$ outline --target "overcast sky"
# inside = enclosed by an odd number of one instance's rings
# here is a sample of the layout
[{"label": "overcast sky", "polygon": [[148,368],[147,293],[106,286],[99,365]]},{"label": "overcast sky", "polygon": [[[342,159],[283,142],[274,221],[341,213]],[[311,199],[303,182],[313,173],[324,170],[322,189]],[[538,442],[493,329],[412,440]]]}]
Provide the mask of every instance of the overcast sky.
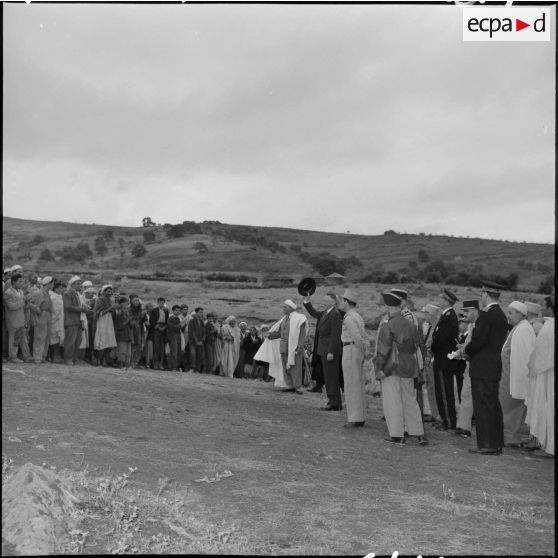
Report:
[{"label": "overcast sky", "polygon": [[4,4],[4,49],[3,196],[5,217],[139,226],[145,215],[160,223],[204,220],[380,235],[386,229],[541,242],[554,241],[555,103],[555,28],[552,20],[552,42],[463,43],[461,6],[335,5],[48,5]]}]

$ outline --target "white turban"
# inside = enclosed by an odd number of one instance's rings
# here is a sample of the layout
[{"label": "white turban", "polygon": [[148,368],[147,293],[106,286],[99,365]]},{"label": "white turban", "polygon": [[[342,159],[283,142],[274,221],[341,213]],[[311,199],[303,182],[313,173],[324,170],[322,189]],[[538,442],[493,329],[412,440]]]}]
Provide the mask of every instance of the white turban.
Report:
[{"label": "white turban", "polygon": [[78,281],[80,281],[80,277],[76,275],[77,276],[73,276],[68,282],[68,285],[72,285],[74,283]]},{"label": "white turban", "polygon": [[288,299],[284,301],[284,303],[287,307],[288,306],[294,310],[296,310],[297,306],[292,300]]},{"label": "white turban", "polygon": [[86,288],[91,287],[93,287],[93,285],[91,281],[87,280],[82,283],[82,287]]},{"label": "white turban", "polygon": [[526,307],[528,312],[531,313],[536,314],[538,317],[541,313],[542,309],[540,305],[536,303],[527,301],[524,303]]},{"label": "white turban", "polygon": [[102,295],[103,293],[104,295],[104,291],[109,288],[113,288],[111,284],[107,284],[103,286],[100,291]]},{"label": "white turban", "polygon": [[52,282],[53,280],[54,279],[50,276],[47,276],[42,279],[42,285],[46,285]]},{"label": "white turban", "polygon": [[512,301],[514,302],[510,303],[509,308],[511,308],[517,311],[523,315],[524,316],[526,316],[527,312],[527,307],[524,303],[517,301]]},{"label": "white turban", "polygon": [[11,270],[12,272],[16,271],[21,270],[23,269],[21,265],[15,264],[17,265],[12,266]]}]

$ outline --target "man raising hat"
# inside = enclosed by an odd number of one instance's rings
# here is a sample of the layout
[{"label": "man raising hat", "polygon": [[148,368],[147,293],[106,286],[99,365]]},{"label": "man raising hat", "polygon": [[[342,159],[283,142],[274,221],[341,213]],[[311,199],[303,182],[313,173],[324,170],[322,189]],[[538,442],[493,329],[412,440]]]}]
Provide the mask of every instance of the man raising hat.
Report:
[{"label": "man raising hat", "polygon": [[389,433],[388,442],[405,443],[405,426],[410,436],[417,436],[419,444],[423,445],[428,443],[424,435],[424,430],[420,410],[414,392],[414,380],[417,365],[415,352],[418,345],[416,329],[406,318],[401,315],[401,298],[392,293],[385,292],[381,293],[389,315],[388,321],[379,329],[377,349],[375,360],[376,375],[382,384],[382,398],[384,414]]},{"label": "man raising hat", "polygon": [[448,354],[454,352],[457,348],[459,332],[458,318],[453,306],[459,301],[457,297],[450,289],[443,289],[439,296],[442,303],[445,307],[432,334],[431,352],[434,356],[433,368],[436,400],[439,414],[441,418],[441,423],[437,428],[443,430],[456,429],[456,411],[454,391],[454,378],[459,368],[458,361],[448,359]]},{"label": "man raising hat", "polygon": [[315,332],[314,351],[316,355],[314,361],[317,375],[322,368],[328,402],[322,409],[328,411],[341,410],[342,405],[339,381],[339,371],[341,352],[341,336],[342,322],[341,315],[337,307],[337,298],[334,293],[330,291],[323,298],[324,308],[321,312],[314,308],[308,295],[303,300],[303,304],[308,313],[317,320]]},{"label": "man raising hat", "polygon": [[503,419],[502,410],[499,399],[499,384],[502,370],[501,351],[508,334],[508,323],[505,315],[498,303],[502,286],[492,282],[484,281],[481,297],[481,304],[485,306],[480,313],[471,337],[470,343],[464,348],[464,352],[470,359],[469,370],[476,427],[477,448],[470,449],[470,453],[478,453],[488,455],[501,455],[504,444]]}]

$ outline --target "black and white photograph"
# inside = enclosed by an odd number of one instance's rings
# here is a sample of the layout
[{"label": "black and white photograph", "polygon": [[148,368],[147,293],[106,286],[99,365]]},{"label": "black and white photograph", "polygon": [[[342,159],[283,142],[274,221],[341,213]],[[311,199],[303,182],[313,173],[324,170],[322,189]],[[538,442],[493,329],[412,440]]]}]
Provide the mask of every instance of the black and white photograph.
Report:
[{"label": "black and white photograph", "polygon": [[556,129],[556,7],[554,2],[76,2],[18,1],[3,3],[3,89],[2,196],[3,207],[2,418],[2,556],[147,554],[383,556],[555,555],[554,366]]}]

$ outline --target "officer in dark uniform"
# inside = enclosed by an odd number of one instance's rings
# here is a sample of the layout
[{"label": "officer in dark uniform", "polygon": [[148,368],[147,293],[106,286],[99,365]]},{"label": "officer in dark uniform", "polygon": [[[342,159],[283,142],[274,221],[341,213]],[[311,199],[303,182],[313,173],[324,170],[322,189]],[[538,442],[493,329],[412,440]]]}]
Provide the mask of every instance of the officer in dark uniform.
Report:
[{"label": "officer in dark uniform", "polygon": [[481,298],[481,302],[484,307],[477,320],[469,343],[463,349],[470,359],[469,368],[474,413],[476,425],[477,448],[470,449],[470,453],[478,453],[486,455],[501,455],[504,444],[503,414],[499,399],[499,384],[502,370],[501,351],[508,334],[508,321],[498,302],[503,286],[493,282],[484,281]]}]

